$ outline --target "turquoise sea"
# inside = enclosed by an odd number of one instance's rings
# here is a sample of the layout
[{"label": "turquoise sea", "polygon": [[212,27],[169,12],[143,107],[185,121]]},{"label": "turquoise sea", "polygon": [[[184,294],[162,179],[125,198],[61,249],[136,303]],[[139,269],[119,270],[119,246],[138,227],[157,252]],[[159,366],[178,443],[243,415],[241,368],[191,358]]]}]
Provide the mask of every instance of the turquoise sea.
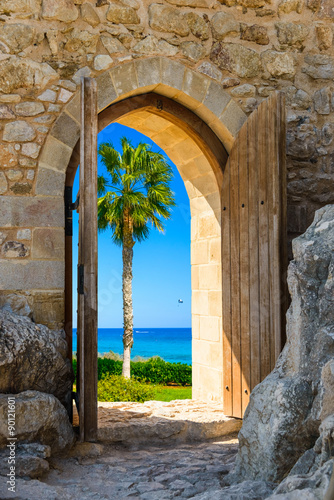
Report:
[{"label": "turquoise sea", "polygon": [[[140,356],[147,358],[154,356],[159,356],[169,362],[178,362],[192,364],[191,355],[191,328],[134,328],[134,345],[132,351],[131,357]],[[121,355],[123,351],[122,337],[123,329],[107,329],[98,329],[98,352],[101,353],[112,351]],[[76,329],[73,329],[73,351],[76,351]]]}]

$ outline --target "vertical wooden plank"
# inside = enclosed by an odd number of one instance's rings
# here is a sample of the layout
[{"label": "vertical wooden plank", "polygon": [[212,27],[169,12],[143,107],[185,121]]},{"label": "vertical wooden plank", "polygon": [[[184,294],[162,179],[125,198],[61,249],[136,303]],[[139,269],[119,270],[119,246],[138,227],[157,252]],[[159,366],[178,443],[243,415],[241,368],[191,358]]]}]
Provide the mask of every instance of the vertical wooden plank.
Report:
[{"label": "vertical wooden plank", "polygon": [[240,147],[236,147],[233,151],[230,157],[230,198],[231,220],[231,285],[232,317],[232,375],[233,393],[232,397],[233,409],[233,415],[240,418],[242,417],[241,393],[241,352],[240,317],[240,213],[239,206],[240,202],[239,195],[239,159]]},{"label": "vertical wooden plank", "polygon": [[258,134],[257,111],[248,120],[248,141],[247,145],[249,166],[249,254],[250,258],[249,263],[249,271],[250,275],[249,280],[250,318],[250,347],[251,369],[251,378],[250,389],[252,390],[261,380],[260,368],[261,364],[260,341],[259,304],[259,289],[260,285],[259,280],[259,238],[258,234],[259,230],[259,190],[258,153],[257,143],[258,145]]},{"label": "vertical wooden plank", "polygon": [[79,264],[84,265],[84,279],[83,294],[79,294],[79,307],[81,318],[81,333],[80,416],[80,436],[83,441],[95,441],[97,437],[97,91],[96,82],[92,79],[83,77],[81,81],[81,146],[80,155],[80,245],[80,257]]},{"label": "vertical wooden plank", "polygon": [[269,276],[269,237],[268,214],[268,158],[267,153],[268,131],[267,129],[268,101],[264,101],[258,109],[258,138],[259,180],[259,280],[260,294],[259,298],[260,306],[260,317],[261,355],[261,381],[270,373],[270,299]]},{"label": "vertical wooden plank", "polygon": [[275,362],[280,351],[281,323],[281,315],[280,311],[281,307],[280,285],[280,225],[281,221],[280,206],[280,168],[278,148],[278,140],[279,103],[278,94],[274,94],[269,100],[268,105],[270,112],[268,115],[268,209],[269,229],[270,233],[269,242],[270,267],[269,278],[271,311],[270,318],[271,345],[270,350],[270,370],[274,368]]},{"label": "vertical wooden plank", "polygon": [[286,120],[285,97],[281,91],[278,97],[279,112],[278,135],[279,169],[280,199],[280,280],[281,314],[281,326],[280,339],[278,339],[276,347],[276,356],[277,358],[286,341],[286,313],[288,306],[288,300],[289,294],[287,284],[287,269],[288,265],[287,244],[287,184],[286,161]]},{"label": "vertical wooden plank", "polygon": [[232,341],[231,318],[231,252],[230,229],[230,161],[228,160],[224,172],[222,194],[222,288],[223,316],[222,320],[223,326],[223,375],[224,413],[227,415],[233,415],[232,396],[233,391],[232,380]]},{"label": "vertical wooden plank", "polygon": [[240,225],[240,327],[241,361],[242,374],[241,379],[241,400],[242,406],[241,411],[243,416],[249,402],[251,376],[250,353],[250,327],[249,314],[250,316],[249,303],[250,298],[249,291],[250,286],[249,277],[249,173],[248,160],[249,154],[248,133],[248,125],[246,124],[241,130],[239,136],[239,140],[243,147],[240,147],[239,156],[239,203]]}]

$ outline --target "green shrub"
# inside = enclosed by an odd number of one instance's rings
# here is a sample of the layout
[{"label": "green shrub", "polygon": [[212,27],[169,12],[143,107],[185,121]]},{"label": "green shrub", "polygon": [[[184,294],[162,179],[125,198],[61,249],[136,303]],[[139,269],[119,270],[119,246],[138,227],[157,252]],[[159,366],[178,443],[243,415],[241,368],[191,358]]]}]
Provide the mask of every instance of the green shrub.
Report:
[{"label": "green shrub", "polygon": [[115,402],[128,401],[143,402],[149,400],[153,400],[155,396],[155,391],[153,387],[147,384],[142,383],[132,378],[131,379],[127,379],[121,376],[108,374],[110,375],[104,375],[102,379],[98,381],[98,401],[106,401]]},{"label": "green shrub", "polygon": [[[131,361],[131,376],[142,382],[167,385],[172,383],[184,386],[192,384],[192,367],[189,365],[178,363],[169,363],[158,357],[154,357],[144,362],[139,361],[135,362]],[[98,380],[101,380],[106,374],[118,375],[122,375],[122,361],[108,358],[98,358]],[[76,361],[74,358],[73,363],[73,368],[76,375]]]}]

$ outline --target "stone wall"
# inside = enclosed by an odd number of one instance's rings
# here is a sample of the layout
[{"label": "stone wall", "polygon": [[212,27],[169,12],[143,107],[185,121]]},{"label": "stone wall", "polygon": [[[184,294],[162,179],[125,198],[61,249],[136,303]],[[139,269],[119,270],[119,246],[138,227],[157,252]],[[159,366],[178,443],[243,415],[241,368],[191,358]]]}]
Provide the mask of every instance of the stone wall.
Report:
[{"label": "stone wall", "polygon": [[[161,3],[134,0],[85,2],[78,0],[0,0],[0,188],[1,300],[28,311],[36,321],[59,327],[64,321],[64,226],[63,193],[66,169],[78,136],[78,84],[82,75],[98,77],[102,87],[112,80],[115,94],[105,95],[100,109],[128,95],[128,74],[122,76],[122,69],[152,56],[160,56],[171,63],[176,60],[189,70],[188,75],[165,65],[171,88],[180,89],[187,87],[188,98],[179,101],[206,120],[206,108],[213,112],[211,129],[219,136],[217,120],[229,102],[230,120],[237,122],[229,137],[222,138],[227,150],[245,118],[274,90],[283,90],[286,96],[288,123],[288,222],[290,238],[302,233],[311,221],[315,209],[334,200],[334,119],[331,115],[334,99],[332,94],[334,73],[333,24],[334,13],[331,0],[167,0]],[[124,87],[117,87],[116,74]],[[224,91],[224,100],[216,89]],[[133,78],[138,79],[138,66]],[[174,98],[176,93],[164,94]],[[208,96],[209,87],[214,91]]]}]

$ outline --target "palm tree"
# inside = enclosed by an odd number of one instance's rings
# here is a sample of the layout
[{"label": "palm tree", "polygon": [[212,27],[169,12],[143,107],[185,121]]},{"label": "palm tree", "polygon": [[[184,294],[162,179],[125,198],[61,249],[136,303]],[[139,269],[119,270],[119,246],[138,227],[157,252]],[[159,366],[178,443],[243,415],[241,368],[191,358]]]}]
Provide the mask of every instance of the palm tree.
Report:
[{"label": "palm tree", "polygon": [[115,150],[111,143],[102,143],[99,147],[98,151],[100,158],[108,173],[108,179],[102,175],[98,176],[98,227],[100,231],[110,228],[112,232],[112,240],[122,247],[123,270],[122,279],[123,301],[123,344],[124,350],[122,375],[130,379],[130,359],[133,342],[132,268],[133,254],[133,248],[136,241],[140,242],[148,238],[150,230],[149,224],[160,231],[164,229],[163,220],[171,217],[171,207],[175,206],[174,196],[169,185],[173,175],[171,169],[162,153],[153,152],[148,144],[140,143],[134,148],[128,138],[121,138],[122,154]]}]

